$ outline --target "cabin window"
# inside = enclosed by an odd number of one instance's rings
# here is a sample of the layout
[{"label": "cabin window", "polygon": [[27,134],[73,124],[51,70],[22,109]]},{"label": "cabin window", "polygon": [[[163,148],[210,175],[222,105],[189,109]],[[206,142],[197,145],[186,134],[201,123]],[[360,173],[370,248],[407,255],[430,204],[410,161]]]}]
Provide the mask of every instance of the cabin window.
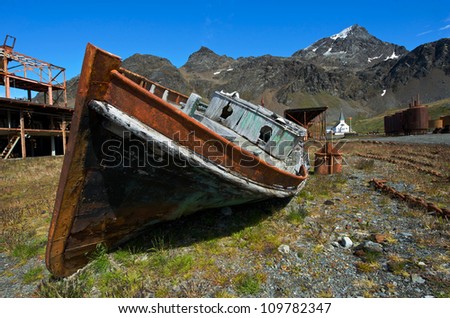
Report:
[{"label": "cabin window", "polygon": [[223,107],[222,112],[220,116],[221,118],[225,119],[229,117],[233,113],[233,109],[230,105],[230,103],[227,104],[227,105]]},{"label": "cabin window", "polygon": [[272,128],[268,126],[263,126],[260,130],[260,132],[259,139],[266,143],[270,140],[272,133]]}]

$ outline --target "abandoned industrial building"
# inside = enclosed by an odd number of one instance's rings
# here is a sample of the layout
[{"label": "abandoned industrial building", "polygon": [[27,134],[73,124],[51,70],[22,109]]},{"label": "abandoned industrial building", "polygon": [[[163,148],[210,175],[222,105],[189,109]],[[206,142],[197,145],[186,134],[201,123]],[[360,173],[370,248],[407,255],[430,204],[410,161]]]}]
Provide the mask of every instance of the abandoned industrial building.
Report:
[{"label": "abandoned industrial building", "polygon": [[[0,86],[0,149],[1,159],[56,155],[63,155],[65,151],[73,109],[67,105],[65,69],[60,67],[14,51],[16,39],[8,34],[0,48],[0,85],[4,87],[3,92]],[[26,98],[19,95],[26,93]]]}]

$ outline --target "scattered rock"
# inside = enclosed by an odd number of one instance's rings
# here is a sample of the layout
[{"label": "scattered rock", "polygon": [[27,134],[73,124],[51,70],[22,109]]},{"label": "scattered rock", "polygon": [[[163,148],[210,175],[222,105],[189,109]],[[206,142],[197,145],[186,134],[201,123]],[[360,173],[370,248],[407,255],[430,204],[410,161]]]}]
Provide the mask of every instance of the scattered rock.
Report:
[{"label": "scattered rock", "polygon": [[283,244],[278,247],[278,251],[283,254],[289,254],[290,252],[290,247],[287,245]]},{"label": "scattered rock", "polygon": [[380,244],[386,241],[386,236],[382,234],[374,234],[372,237],[372,241],[376,243],[379,243]]},{"label": "scattered rock", "polygon": [[352,240],[348,237],[344,236],[346,237],[343,237],[338,241],[341,246],[347,249],[351,248],[353,245],[353,244]]},{"label": "scattered rock", "polygon": [[334,241],[330,244],[334,247],[340,247],[341,245],[336,241]]},{"label": "scattered rock", "polygon": [[334,205],[334,202],[330,200],[326,200],[326,202],[325,200],[323,204],[326,205]]},{"label": "scattered rock", "polygon": [[365,253],[363,249],[357,249],[354,253],[355,256],[362,257],[366,254]]},{"label": "scattered rock", "polygon": [[425,267],[427,265],[423,262],[418,262],[417,265],[421,267]]},{"label": "scattered rock", "polygon": [[425,279],[424,279],[420,276],[416,274],[411,274],[411,281],[414,285],[414,283],[418,284],[422,284],[426,282]]},{"label": "scattered rock", "polygon": [[355,249],[355,253],[356,255],[356,251],[360,251],[361,250],[366,253],[382,253],[383,251],[383,247],[381,244],[377,243],[368,240],[358,245]]},{"label": "scattered rock", "polygon": [[399,233],[400,235],[406,238],[410,238],[414,235],[413,234],[406,232],[403,232]]}]

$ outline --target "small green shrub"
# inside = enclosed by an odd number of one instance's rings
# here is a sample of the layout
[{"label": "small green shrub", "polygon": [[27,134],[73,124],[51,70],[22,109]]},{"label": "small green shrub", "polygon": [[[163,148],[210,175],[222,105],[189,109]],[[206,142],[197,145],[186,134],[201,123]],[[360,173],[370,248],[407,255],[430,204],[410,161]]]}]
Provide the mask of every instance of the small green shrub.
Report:
[{"label": "small green shrub", "polygon": [[43,278],[43,268],[42,266],[38,266],[32,268],[25,273],[23,277],[23,281],[25,284],[29,284],[39,280]]},{"label": "small green shrub", "polygon": [[262,280],[261,276],[256,274],[244,273],[245,274],[240,274],[235,277],[235,283],[236,287],[235,288],[237,292],[241,295],[256,295],[261,289]]},{"label": "small green shrub", "polygon": [[305,218],[308,214],[308,211],[303,207],[299,207],[297,208],[292,208],[288,210],[287,221],[292,224],[295,225],[302,224]]}]

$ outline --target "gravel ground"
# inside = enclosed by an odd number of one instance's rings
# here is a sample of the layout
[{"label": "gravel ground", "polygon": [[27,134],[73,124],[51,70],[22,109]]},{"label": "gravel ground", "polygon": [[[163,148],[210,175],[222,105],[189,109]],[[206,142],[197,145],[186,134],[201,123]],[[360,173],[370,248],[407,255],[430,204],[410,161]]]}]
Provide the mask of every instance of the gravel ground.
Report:
[{"label": "gravel ground", "polygon": [[[434,236],[439,240],[448,240],[448,236],[441,237],[441,231],[433,232],[423,226],[424,219],[432,216],[417,217],[408,213],[409,209],[403,202],[387,201],[385,196],[368,186],[366,173],[354,171],[348,179],[348,192],[337,193],[332,200],[307,202],[304,208],[309,209],[319,206],[323,209],[323,214],[333,218],[335,223],[331,232],[326,232],[322,240],[327,242],[319,243],[302,237],[289,247],[289,252],[284,254],[280,262],[272,268],[267,269],[270,273],[269,287],[264,296],[272,297],[433,297],[441,292],[448,293],[450,287],[449,282],[450,264],[445,262],[439,265],[431,265],[430,259],[437,258],[446,253],[445,245],[435,247],[423,246],[420,238]],[[355,255],[356,246],[368,241],[373,241],[374,234],[379,234],[390,238],[380,243],[381,252],[374,263],[378,266],[367,273],[358,269],[358,264],[364,264],[361,258]],[[403,272],[394,274],[389,268],[390,258],[395,256],[407,261]],[[314,217],[306,217],[305,223],[316,229],[322,223]],[[429,281],[443,281],[447,285],[438,291]],[[338,243],[344,237],[349,238],[353,246],[347,248]],[[351,200],[364,204],[364,209],[352,207]],[[444,267],[436,271],[439,266]]]},{"label": "gravel ground", "polygon": [[0,253],[0,297],[29,297],[33,295],[40,281],[36,281],[32,283],[24,283],[24,277],[29,270],[38,267],[45,267],[44,261],[38,258],[34,258],[24,263],[19,262],[16,258],[10,257],[5,253]]},{"label": "gravel ground", "polygon": [[[166,288],[168,297],[213,297],[220,295],[239,297],[444,297],[450,297],[450,257],[448,247],[450,228],[447,220],[408,207],[406,203],[392,199],[371,187],[368,182],[371,178],[390,179],[400,171],[395,164],[375,160],[373,169],[356,169],[357,161],[362,159],[350,156],[341,176],[329,176],[329,183],[336,182],[337,190],[324,196],[307,197],[306,192],[315,193],[314,185],[321,185],[312,181],[303,189],[304,199],[294,198],[283,211],[307,211],[306,216],[298,225],[289,224],[281,210],[268,216],[273,227],[283,229],[275,233],[283,244],[268,252],[259,252],[247,247],[246,238],[242,235],[242,248],[231,257],[224,250],[233,250],[230,244],[233,234],[225,230],[240,219],[240,213],[245,213],[242,207],[213,212],[216,216],[207,223],[210,231],[216,234],[214,246],[220,251],[211,261],[216,265],[219,274],[230,273],[235,276],[241,273],[255,273],[264,277],[257,291],[247,294],[238,291],[232,280],[223,279],[219,284],[211,279],[214,273],[197,272],[181,282],[175,283],[170,279],[161,279],[156,283]],[[0,297],[29,297],[35,295],[35,290],[39,282],[25,284],[23,278],[28,269],[43,265],[42,259],[34,258],[23,264],[3,253],[0,257]],[[191,242],[189,237],[168,250],[171,256],[196,255],[195,245],[204,244],[203,240]],[[188,229],[193,232],[203,216],[197,215],[170,223],[167,227],[180,231]],[[420,186],[399,182],[388,184],[401,191],[406,191],[414,195],[424,195]],[[144,291],[136,296],[145,297],[155,297],[155,281],[143,282]],[[450,135],[428,135],[394,138],[429,138],[435,141],[439,138],[447,139]],[[86,297],[100,296],[98,289],[86,290]],[[60,286],[78,279],[78,274],[61,282]],[[136,257],[135,262],[142,261],[148,257],[144,254]],[[243,230],[250,229],[259,224],[247,224]],[[43,279],[48,281],[49,274],[45,271]],[[423,176],[430,180],[434,180],[432,176]],[[108,256],[113,262],[115,256]]]},{"label": "gravel ground", "polygon": [[450,134],[427,134],[425,135],[412,135],[406,136],[384,137],[379,137],[371,138],[371,140],[386,142],[410,143],[413,144],[437,144],[450,145]]}]

